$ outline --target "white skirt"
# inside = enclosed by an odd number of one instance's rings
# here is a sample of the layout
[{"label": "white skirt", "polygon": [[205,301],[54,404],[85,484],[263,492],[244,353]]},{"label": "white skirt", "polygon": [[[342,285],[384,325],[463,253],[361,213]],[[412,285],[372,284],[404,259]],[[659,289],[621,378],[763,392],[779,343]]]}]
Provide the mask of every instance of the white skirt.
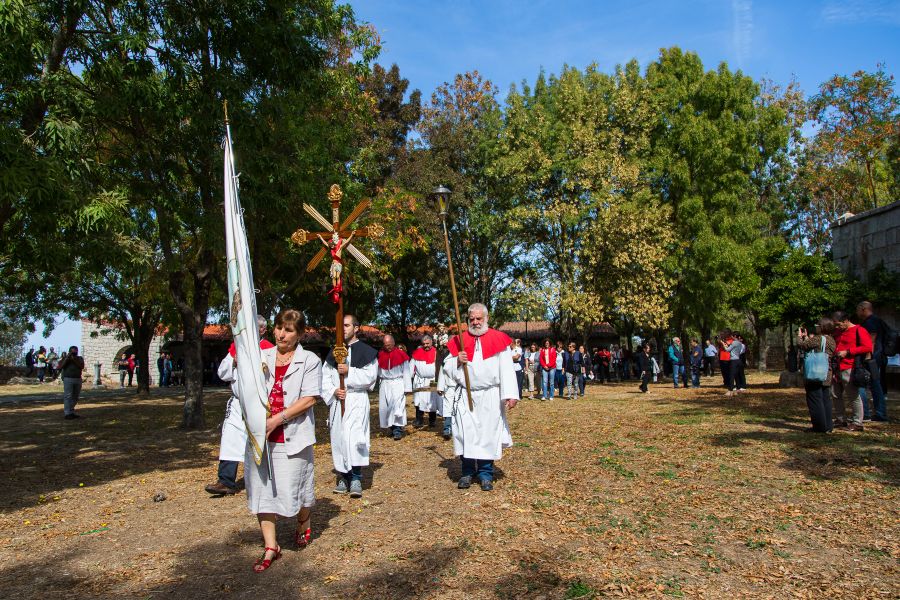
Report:
[{"label": "white skirt", "polygon": [[248,443],[244,466],[244,476],[249,509],[252,514],[273,513],[283,517],[292,517],[298,514],[302,508],[312,507],[315,503],[313,445],[307,447],[297,454],[288,456],[283,443],[270,443],[274,473],[274,482],[267,477],[267,468],[265,458],[261,466],[256,465]]}]

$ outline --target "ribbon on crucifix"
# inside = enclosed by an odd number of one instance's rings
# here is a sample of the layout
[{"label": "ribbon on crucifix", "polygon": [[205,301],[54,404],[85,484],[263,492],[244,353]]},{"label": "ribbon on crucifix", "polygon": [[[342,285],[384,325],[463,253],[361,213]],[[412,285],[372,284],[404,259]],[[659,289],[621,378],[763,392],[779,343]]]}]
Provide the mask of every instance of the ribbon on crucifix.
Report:
[{"label": "ribbon on crucifix", "polygon": [[[339,185],[335,184],[329,189],[328,197],[332,211],[331,223],[312,206],[306,203],[303,204],[303,210],[326,230],[321,232],[311,232],[301,228],[292,235],[291,240],[298,245],[317,240],[321,241],[323,246],[313,257],[307,265],[306,272],[312,272],[330,252],[332,260],[329,272],[332,287],[327,293],[331,301],[337,305],[336,314],[336,339],[333,351],[336,364],[345,364],[348,352],[344,342],[343,319],[343,301],[346,290],[344,283],[344,259],[343,255],[345,251],[366,268],[372,268],[372,262],[351,243],[354,238],[378,238],[384,235],[384,228],[376,223],[352,229],[349,228],[371,206],[371,200],[365,199],[357,205],[342,223],[340,219],[340,203],[343,197],[343,193]],[[344,376],[340,375],[340,390],[345,389]],[[344,415],[344,402],[341,400],[341,414]]]}]

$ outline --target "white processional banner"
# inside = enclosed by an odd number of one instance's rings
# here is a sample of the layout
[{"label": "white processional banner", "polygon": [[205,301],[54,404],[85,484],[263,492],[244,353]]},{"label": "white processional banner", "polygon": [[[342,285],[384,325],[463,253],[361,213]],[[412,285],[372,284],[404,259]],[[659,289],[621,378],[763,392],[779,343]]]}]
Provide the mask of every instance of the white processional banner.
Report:
[{"label": "white processional banner", "polygon": [[226,137],[224,143],[224,203],[228,296],[230,300],[230,321],[236,353],[237,372],[236,376],[238,396],[243,413],[244,422],[256,464],[260,465],[266,452],[266,421],[269,411],[266,377],[267,366],[262,357],[259,334],[256,321],[256,304],[249,250],[239,197],[238,177],[235,173],[230,129],[226,121]]}]

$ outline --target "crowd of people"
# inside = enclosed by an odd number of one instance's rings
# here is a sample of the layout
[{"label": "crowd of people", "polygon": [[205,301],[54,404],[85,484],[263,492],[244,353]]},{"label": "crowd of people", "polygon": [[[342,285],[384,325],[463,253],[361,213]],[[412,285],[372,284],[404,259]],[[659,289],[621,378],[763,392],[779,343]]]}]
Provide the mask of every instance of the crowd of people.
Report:
[{"label": "crowd of people", "polygon": [[679,337],[674,337],[662,353],[654,341],[635,339],[635,352],[616,344],[594,347],[590,353],[581,344],[545,339],[539,348],[537,343],[533,343],[527,348],[521,348],[520,340],[516,339],[513,354],[517,370],[524,379],[523,391],[529,396],[551,401],[557,396],[568,400],[583,397],[587,383],[605,384],[636,379],[641,381],[641,392],[648,392],[647,384],[660,382],[664,372],[671,375],[674,387],[700,387],[701,376],[712,377],[719,369],[727,396],[746,390],[746,345],[742,335],[725,329],[713,342],[707,339],[703,345],[697,339],[691,339],[689,348],[684,348]]}]

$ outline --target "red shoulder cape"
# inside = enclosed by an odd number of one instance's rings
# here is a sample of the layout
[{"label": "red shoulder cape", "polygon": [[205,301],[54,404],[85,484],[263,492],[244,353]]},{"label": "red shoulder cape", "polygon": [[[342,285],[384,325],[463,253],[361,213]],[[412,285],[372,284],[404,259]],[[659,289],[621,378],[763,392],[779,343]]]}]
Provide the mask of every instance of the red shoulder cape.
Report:
[{"label": "red shoulder cape", "polygon": [[427,364],[434,364],[436,357],[436,349],[433,347],[427,350],[421,347],[419,347],[413,352],[412,357],[413,360],[423,361]]},{"label": "red shoulder cape", "polygon": [[[264,338],[260,340],[260,349],[264,350],[270,348],[274,347],[274,344]],[[229,348],[228,353],[233,357],[231,358],[236,358],[236,349],[233,341]]]},{"label": "red shoulder cape", "polygon": [[[509,336],[495,329],[489,329],[486,333],[480,336],[482,353],[483,359],[488,359],[508,348],[512,341]],[[474,353],[475,341],[476,338],[466,331],[463,335],[464,348],[470,361]],[[453,356],[459,355],[459,336],[453,335],[448,343],[448,349]]]},{"label": "red shoulder cape", "polygon": [[383,349],[378,352],[378,359],[379,367],[385,369],[389,369],[397,366],[409,360],[409,356],[404,352],[398,348],[395,347],[391,352],[387,352]]}]

